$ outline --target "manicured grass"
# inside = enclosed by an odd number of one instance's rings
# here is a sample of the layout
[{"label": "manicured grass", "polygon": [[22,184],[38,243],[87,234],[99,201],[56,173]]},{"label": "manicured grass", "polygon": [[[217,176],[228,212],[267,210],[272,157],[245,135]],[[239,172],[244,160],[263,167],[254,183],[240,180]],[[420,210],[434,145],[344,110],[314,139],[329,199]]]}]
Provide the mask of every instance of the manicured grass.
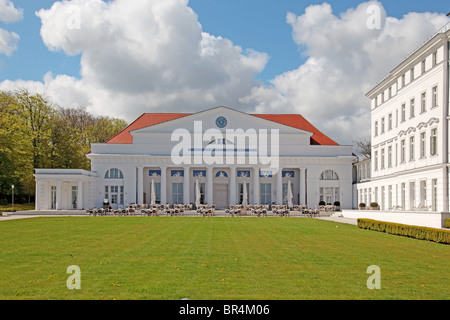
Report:
[{"label": "manicured grass", "polygon": [[[130,217],[56,217],[4,221],[0,222],[0,299],[181,299],[185,297],[198,300],[213,299],[446,299],[450,297],[448,274],[450,267],[450,246],[359,229],[355,226],[307,218],[270,218]],[[81,290],[68,290],[66,268],[71,265],[78,265],[81,270]],[[370,265],[379,265],[381,272],[381,290],[369,290],[365,284],[369,276],[366,272]]]}]

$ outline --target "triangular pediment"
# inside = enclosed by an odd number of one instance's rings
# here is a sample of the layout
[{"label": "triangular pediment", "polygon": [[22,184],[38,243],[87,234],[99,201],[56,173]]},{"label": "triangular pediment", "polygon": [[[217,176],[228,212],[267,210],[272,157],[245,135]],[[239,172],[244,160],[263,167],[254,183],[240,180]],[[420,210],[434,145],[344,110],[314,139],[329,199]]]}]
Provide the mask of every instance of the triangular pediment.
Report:
[{"label": "triangular pediment", "polygon": [[218,107],[203,111],[165,122],[135,130],[130,132],[133,136],[139,136],[148,133],[171,133],[178,129],[185,129],[193,133],[196,125],[201,124],[202,133],[209,129],[217,129],[225,133],[227,129],[236,130],[241,129],[245,131],[251,129],[258,131],[262,129],[270,130],[274,129],[278,129],[280,134],[293,134],[306,135],[311,137],[313,133],[261,118],[240,111],[225,107]]}]

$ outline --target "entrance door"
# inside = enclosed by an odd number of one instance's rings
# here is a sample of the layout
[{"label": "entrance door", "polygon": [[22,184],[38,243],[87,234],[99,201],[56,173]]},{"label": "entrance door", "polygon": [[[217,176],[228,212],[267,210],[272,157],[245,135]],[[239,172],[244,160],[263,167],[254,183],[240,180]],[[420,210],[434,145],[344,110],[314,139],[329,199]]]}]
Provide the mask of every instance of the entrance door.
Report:
[{"label": "entrance door", "polygon": [[215,184],[214,187],[214,205],[215,203],[217,209],[223,209],[228,207],[228,185],[226,184]]}]

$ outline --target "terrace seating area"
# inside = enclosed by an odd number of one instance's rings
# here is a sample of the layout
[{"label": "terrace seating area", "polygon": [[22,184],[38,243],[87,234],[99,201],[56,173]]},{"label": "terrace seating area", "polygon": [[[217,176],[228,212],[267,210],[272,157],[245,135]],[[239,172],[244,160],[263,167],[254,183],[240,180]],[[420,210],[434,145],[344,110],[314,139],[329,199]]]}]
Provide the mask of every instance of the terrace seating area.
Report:
[{"label": "terrace seating area", "polygon": [[102,208],[96,208],[85,210],[89,216],[182,216],[186,215],[193,216],[209,217],[218,215],[231,217],[240,216],[265,217],[271,216],[282,217],[298,216],[309,217],[313,217],[330,215],[336,211],[336,207],[328,205],[324,206],[320,205],[315,208],[309,208],[308,206],[296,205],[290,208],[286,205],[230,205],[224,210],[217,210],[216,204],[203,204],[196,206],[193,204],[176,204],[172,205],[166,204],[155,204],[151,205],[147,204],[128,204],[126,208],[118,209],[112,209],[109,205]]}]

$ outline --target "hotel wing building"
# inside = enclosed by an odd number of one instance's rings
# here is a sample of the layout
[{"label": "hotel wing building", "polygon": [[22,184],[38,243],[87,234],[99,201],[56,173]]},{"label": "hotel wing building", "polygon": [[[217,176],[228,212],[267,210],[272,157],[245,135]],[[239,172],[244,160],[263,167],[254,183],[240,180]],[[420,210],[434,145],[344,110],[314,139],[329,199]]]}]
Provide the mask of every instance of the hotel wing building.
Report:
[{"label": "hotel wing building", "polygon": [[450,24],[447,24],[395,68],[367,94],[371,101],[371,136],[372,148],[370,168],[370,180],[364,174],[363,167],[357,165],[357,174],[362,174],[357,180],[362,182],[357,184],[357,203],[365,203],[368,207],[371,202],[377,202],[382,210],[431,211],[449,211],[449,130],[448,126],[449,116],[449,52]]},{"label": "hotel wing building", "polygon": [[290,184],[293,196],[293,204],[302,204],[314,208],[322,201],[332,204],[339,202],[342,208],[350,209],[352,205],[352,146],[341,146],[325,135],[299,114],[248,114],[223,106],[192,114],[178,113],[145,113],[121,132],[104,143],[92,144],[90,153],[86,155],[91,160],[91,170],[36,169],[36,210],[80,210],[102,206],[105,200],[114,208],[124,208],[128,204],[149,204],[152,184],[157,203],[168,204],[194,203],[196,198],[195,189],[198,180],[202,203],[216,204],[217,208],[225,208],[230,204],[240,204],[246,187],[249,204],[287,204],[287,189]]}]

